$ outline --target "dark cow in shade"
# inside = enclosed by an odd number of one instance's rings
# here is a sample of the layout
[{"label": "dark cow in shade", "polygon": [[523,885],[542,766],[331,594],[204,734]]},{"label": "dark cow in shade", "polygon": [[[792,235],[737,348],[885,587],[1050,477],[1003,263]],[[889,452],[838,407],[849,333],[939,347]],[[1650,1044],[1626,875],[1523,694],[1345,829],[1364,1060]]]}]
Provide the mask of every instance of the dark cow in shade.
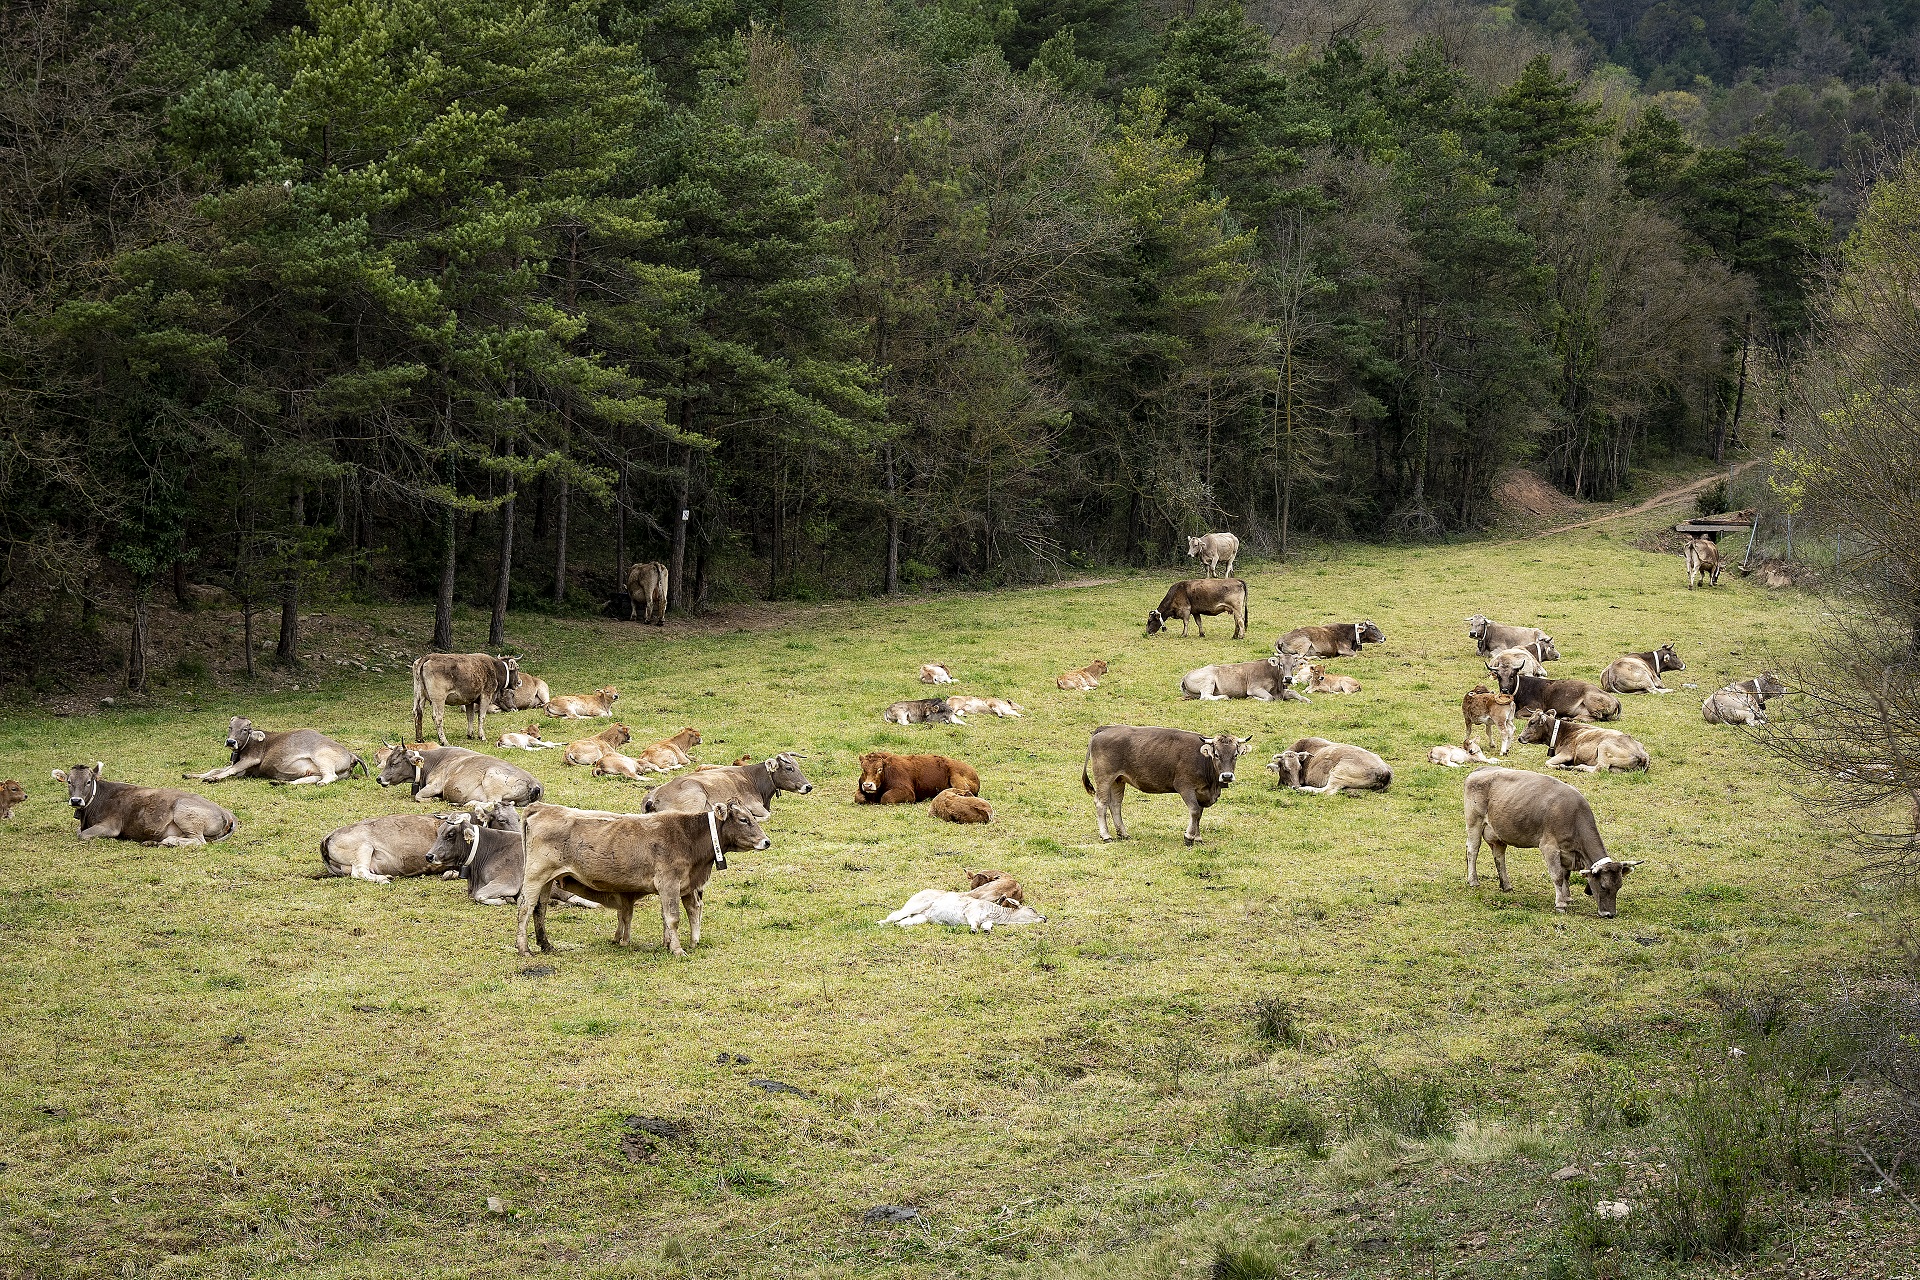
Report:
[{"label": "dark cow in shade", "polygon": [[1536,710],[1551,710],[1568,719],[1611,720],[1619,718],[1621,711],[1620,699],[1591,682],[1575,678],[1555,679],[1529,676],[1509,672],[1501,682],[1502,691],[1512,695],[1517,713],[1528,714]]}]

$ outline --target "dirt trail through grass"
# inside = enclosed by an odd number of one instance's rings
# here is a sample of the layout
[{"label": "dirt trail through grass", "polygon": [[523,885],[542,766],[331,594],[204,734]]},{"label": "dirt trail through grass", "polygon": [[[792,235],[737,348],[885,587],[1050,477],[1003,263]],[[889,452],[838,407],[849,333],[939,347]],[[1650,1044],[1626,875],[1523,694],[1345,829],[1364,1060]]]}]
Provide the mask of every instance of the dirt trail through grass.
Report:
[{"label": "dirt trail through grass", "polygon": [[1698,479],[1664,491],[1649,499],[1619,511],[1532,533],[1519,541],[1539,539],[1646,514],[1698,494],[1729,474],[1736,476],[1760,464],[1759,458],[1734,465],[1729,472],[1715,471]]}]

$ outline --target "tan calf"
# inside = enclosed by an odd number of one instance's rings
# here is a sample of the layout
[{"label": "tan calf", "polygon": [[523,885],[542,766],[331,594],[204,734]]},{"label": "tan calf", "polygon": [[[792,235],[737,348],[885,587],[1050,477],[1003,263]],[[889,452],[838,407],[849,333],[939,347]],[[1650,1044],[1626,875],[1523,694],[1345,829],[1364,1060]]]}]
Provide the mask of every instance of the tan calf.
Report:
[{"label": "tan calf", "polygon": [[948,788],[938,793],[933,799],[931,806],[931,814],[938,819],[960,824],[984,824],[993,822],[994,812],[990,804],[981,798]]},{"label": "tan calf", "polygon": [[1081,668],[1064,673],[1056,679],[1056,686],[1062,690],[1079,691],[1089,691],[1096,687],[1108,670],[1108,663],[1102,659],[1097,659]]},{"label": "tan calf", "polygon": [[1341,675],[1329,675],[1322,664],[1311,664],[1308,669],[1310,674],[1307,692],[1312,693],[1337,694],[1349,694],[1361,692],[1360,682],[1351,676]]},{"label": "tan calf", "polygon": [[10,818],[15,807],[26,799],[26,793],[18,780],[8,779],[0,787],[0,819]]},{"label": "tan calf", "polygon": [[615,688],[609,686],[596,690],[592,695],[556,695],[547,702],[545,709],[547,715],[557,718],[580,719],[600,718],[610,715],[612,706],[619,696]]},{"label": "tan calf", "polygon": [[628,727],[622,723],[615,723],[594,736],[568,743],[563,751],[563,762],[568,765],[589,765],[597,763],[607,752],[616,750],[631,741],[631,733]]},{"label": "tan calf", "polygon": [[1463,697],[1462,710],[1466,728],[1463,746],[1472,746],[1475,727],[1485,727],[1488,751],[1494,747],[1494,732],[1497,727],[1501,733],[1500,756],[1508,755],[1513,742],[1515,713],[1512,695],[1490,692],[1485,685],[1479,685]]}]

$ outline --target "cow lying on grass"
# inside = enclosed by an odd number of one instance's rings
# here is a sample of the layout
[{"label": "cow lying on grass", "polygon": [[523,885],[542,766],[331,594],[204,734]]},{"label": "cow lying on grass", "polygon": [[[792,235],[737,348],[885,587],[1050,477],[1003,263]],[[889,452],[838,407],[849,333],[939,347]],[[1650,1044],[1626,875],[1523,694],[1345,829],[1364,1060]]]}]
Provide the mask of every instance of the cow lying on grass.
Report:
[{"label": "cow lying on grass", "polygon": [[1098,832],[1102,841],[1127,838],[1122,812],[1125,789],[1129,784],[1144,794],[1179,794],[1190,814],[1184,837],[1186,845],[1198,843],[1200,817],[1233,781],[1236,761],[1253,739],[1222,732],[1210,738],[1186,730],[1116,725],[1097,728],[1091,737],[1083,771],[1083,788],[1094,798]]},{"label": "cow lying on grass", "polygon": [[444,747],[421,751],[393,744],[383,746],[376,756],[377,779],[381,786],[411,785],[411,797],[417,804],[436,799],[463,806],[479,801],[506,802],[523,805],[540,800],[544,793],[543,784],[530,773],[490,756],[462,748]]},{"label": "cow lying on grass", "polygon": [[990,804],[977,796],[963,793],[950,788],[941,791],[933,799],[930,811],[935,818],[958,824],[990,824],[994,818],[994,812]]},{"label": "cow lying on grass", "polygon": [[1468,776],[1464,790],[1468,885],[1477,888],[1477,857],[1483,839],[1493,852],[1501,891],[1511,892],[1505,857],[1508,846],[1540,848],[1555,890],[1555,910],[1566,911],[1570,908],[1570,879],[1582,878],[1587,893],[1595,898],[1598,917],[1605,919],[1616,915],[1617,893],[1627,874],[1641,862],[1617,862],[1608,855],[1589,803],[1577,789],[1554,777],[1515,769],[1485,767]]},{"label": "cow lying on grass", "polygon": [[[453,813],[435,820],[435,837],[424,858],[427,870],[440,872],[444,877],[466,879],[470,898],[481,905],[515,905],[522,887],[525,858],[524,830],[521,818],[512,804],[496,806],[475,806],[476,813]],[[551,882],[547,891],[553,902],[594,909],[604,904],[572,891],[578,887],[564,877]]]},{"label": "cow lying on grass", "polygon": [[1365,749],[1316,737],[1298,739],[1290,749],[1275,756],[1268,766],[1277,776],[1279,786],[1313,794],[1332,795],[1344,790],[1384,790],[1392,783],[1392,768],[1379,756]]},{"label": "cow lying on grass", "polygon": [[1743,680],[1722,687],[1702,702],[1703,719],[1710,724],[1745,725],[1763,725],[1767,723],[1765,711],[1768,699],[1785,695],[1787,689],[1770,672]]},{"label": "cow lying on grass", "polygon": [[904,928],[926,923],[966,927],[973,932],[990,931],[997,926],[1044,922],[1047,918],[1025,904],[1010,907],[998,902],[983,900],[961,892],[927,889],[914,894],[905,905],[879,922]]},{"label": "cow lying on grass", "polygon": [[1602,674],[1601,685],[1606,691],[1617,694],[1644,692],[1667,694],[1674,691],[1662,685],[1660,677],[1664,672],[1686,670],[1671,642],[1655,650],[1624,655],[1610,664]]},{"label": "cow lying on grass", "polygon": [[919,674],[920,683],[941,685],[954,683],[954,678],[946,665],[939,663],[923,664]]},{"label": "cow lying on grass", "polygon": [[1513,647],[1496,651],[1487,657],[1485,664],[1486,669],[1502,687],[1507,687],[1514,675],[1544,677],[1548,674],[1538,654],[1541,647],[1537,642],[1533,645]]},{"label": "cow lying on grass", "polygon": [[1524,648],[1529,650],[1538,661],[1558,661],[1560,655],[1549,634],[1538,628],[1493,622],[1484,615],[1473,615],[1466,619],[1469,637],[1476,641],[1477,650],[1483,658],[1508,648]]},{"label": "cow lying on grass", "polygon": [[975,714],[991,714],[999,718],[1020,718],[1025,708],[1004,698],[972,695],[948,695],[945,701],[950,712],[960,715]]},{"label": "cow lying on grass", "polygon": [[1277,651],[1303,657],[1331,658],[1359,656],[1367,643],[1384,643],[1384,632],[1372,621],[1363,620],[1350,623],[1306,626],[1293,629],[1274,642]]},{"label": "cow lying on grass", "polygon": [[502,748],[527,750],[564,749],[566,744],[550,741],[543,738],[537,725],[529,724],[524,732],[504,733],[496,744]]},{"label": "cow lying on grass", "polygon": [[583,766],[596,764],[607,753],[624,746],[631,741],[631,730],[623,723],[616,723],[587,738],[576,740],[567,744],[563,751],[563,763],[570,766],[579,765]]},{"label": "cow lying on grass", "polygon": [[1322,664],[1312,664],[1307,668],[1308,678],[1306,689],[1308,693],[1342,695],[1361,692],[1361,685],[1357,679],[1346,675],[1330,675]]},{"label": "cow lying on grass", "polygon": [[1210,665],[1190,672],[1183,678],[1180,687],[1184,699],[1223,700],[1245,698],[1262,701],[1307,701],[1292,687],[1301,670],[1299,660],[1290,654],[1277,654],[1268,658],[1236,663]]},{"label": "cow lying on grass", "polygon": [[1618,719],[1622,708],[1619,698],[1601,689],[1591,682],[1575,678],[1549,679],[1514,674],[1510,679],[1501,681],[1502,691],[1511,695],[1517,712],[1526,713],[1542,709],[1553,710],[1565,718],[1600,721]]},{"label": "cow lying on grass", "polygon": [[422,813],[374,817],[338,828],[323,838],[318,849],[327,875],[358,879],[375,883],[387,883],[393,878],[425,875],[429,870],[425,857],[437,838],[442,820]]},{"label": "cow lying on grass", "polygon": [[770,815],[772,802],[781,791],[808,795],[814,789],[797,762],[804,757],[785,751],[763,762],[709,767],[671,781],[649,793],[643,804],[643,812],[704,812],[717,803],[738,803],[761,821]]},{"label": "cow lying on grass", "polygon": [[611,715],[612,707],[619,697],[617,689],[607,685],[588,695],[557,695],[549,699],[545,707],[545,713],[550,717],[570,719],[585,719],[602,718]]},{"label": "cow lying on grass", "polygon": [[913,803],[931,799],[950,788],[963,795],[979,795],[980,777],[969,764],[938,754],[901,755],[888,752],[871,752],[860,756],[861,776],[857,786],[856,802],[866,804],[890,804]]},{"label": "cow lying on grass", "polygon": [[350,749],[313,729],[300,729],[267,733],[256,728],[247,717],[231,717],[225,743],[230,752],[230,764],[200,774],[184,773],[183,778],[215,783],[237,777],[261,777],[279,785],[327,785],[357,768],[363,777],[368,773],[364,760]]},{"label": "cow lying on grass", "polygon": [[1062,690],[1075,691],[1089,691],[1096,687],[1109,669],[1108,663],[1103,659],[1097,659],[1081,668],[1067,672],[1056,678],[1056,686]]},{"label": "cow lying on grass", "polygon": [[198,795],[173,789],[146,787],[106,780],[103,776],[104,763],[77,764],[66,770],[51,770],[52,779],[67,784],[70,804],[79,823],[78,839],[110,838],[171,847],[205,844],[231,836],[240,827],[233,813]]},{"label": "cow lying on grass", "polygon": [[494,701],[494,710],[509,713],[537,708],[543,709],[551,698],[550,688],[544,680],[531,676],[523,671],[518,673],[518,678],[512,688],[501,690]]},{"label": "cow lying on grass", "polygon": [[10,818],[15,807],[26,799],[26,792],[17,780],[9,779],[0,784],[0,820]]},{"label": "cow lying on grass", "polygon": [[1469,739],[1464,747],[1449,745],[1436,745],[1429,749],[1429,762],[1451,768],[1462,767],[1469,763],[1493,763],[1481,750],[1478,743]]},{"label": "cow lying on grass", "polygon": [[1589,772],[1647,770],[1651,759],[1644,745],[1623,731],[1564,719],[1548,709],[1533,711],[1519,737],[1522,744],[1543,745],[1548,749],[1547,766]]},{"label": "cow lying on grass", "polygon": [[963,715],[951,708],[947,699],[942,698],[901,700],[891,704],[883,714],[883,721],[904,726],[923,723],[946,724],[964,724]]}]

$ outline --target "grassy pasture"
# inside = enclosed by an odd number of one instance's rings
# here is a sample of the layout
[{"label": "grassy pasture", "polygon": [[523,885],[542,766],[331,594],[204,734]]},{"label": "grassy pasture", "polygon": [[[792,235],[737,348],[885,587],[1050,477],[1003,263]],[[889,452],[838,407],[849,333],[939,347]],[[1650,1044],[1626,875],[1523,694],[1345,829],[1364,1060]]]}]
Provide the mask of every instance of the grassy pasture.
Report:
[{"label": "grassy pasture", "polygon": [[[239,836],[205,851],[77,843],[52,767],[103,757],[110,777],[159,784],[220,763],[225,717],[242,710],[267,727],[314,725],[362,747],[398,732],[409,700],[405,672],[333,677],[290,691],[61,719],[13,711],[0,720],[0,776],[24,779],[31,799],[0,832],[6,1003],[0,1026],[0,1275],[987,1275],[1025,1264],[1044,1273],[1205,1275],[1213,1241],[1252,1242],[1310,1274],[1536,1274],[1560,1162],[1589,1159],[1601,1194],[1626,1194],[1653,1129],[1595,1140],[1574,1124],[1586,1081],[1670,1077],[1682,1045],[1712,1025],[1713,992],[1843,958],[1865,944],[1822,845],[1752,741],[1699,719],[1701,697],[1805,639],[1817,618],[1808,598],[1739,582],[1689,595],[1678,559],[1640,554],[1605,527],[1538,542],[1408,550],[1350,548],[1324,561],[1244,566],[1254,600],[1248,640],[1141,636],[1167,574],[1084,587],[805,608],[764,629],[694,634],[595,622],[518,622],[526,666],[564,693],[613,682],[638,741],[697,725],[704,761],[803,750],[817,794],[777,801],[766,854],[741,856],[711,887],[703,944],[684,962],[660,954],[654,904],[636,913],[637,950],[612,950],[610,913],[555,910],[556,957],[514,956],[511,912],[470,905],[456,883],[316,879],[318,838],[339,823],[408,807],[368,781],[288,790],[249,780],[202,788],[240,815]],[[1512,895],[1464,886],[1459,772],[1426,764],[1428,746],[1460,739],[1458,697],[1483,676],[1461,619],[1473,612],[1548,626],[1565,656],[1555,674],[1594,677],[1618,653],[1675,640],[1697,691],[1628,698],[1624,725],[1652,750],[1650,775],[1578,776],[1616,856],[1648,859],[1604,923],[1583,895],[1559,918],[1536,852],[1514,851]],[[1255,764],[1203,821],[1204,844],[1184,849],[1178,798],[1129,798],[1131,842],[1100,846],[1079,774],[1089,730],[1113,721],[1252,733]],[[1389,642],[1340,665],[1365,692],[1287,705],[1182,702],[1176,682],[1192,666],[1261,655],[1288,625],[1373,617]],[[855,807],[856,755],[873,747],[950,752],[976,764],[1000,821],[987,828],[951,828],[916,808]],[[987,865],[1017,874],[1050,923],[986,936],[874,924],[913,892]],[[1439,1081],[1463,1123],[1419,1150],[1343,1138],[1339,1122],[1374,1069]],[[1257,764],[1306,733],[1365,744],[1396,766],[1389,793],[1326,798],[1279,793]],[[929,659],[950,663],[963,691],[1005,695],[1029,708],[1026,719],[902,730],[878,720]],[[1331,1159],[1237,1139],[1229,1117],[1250,1098],[1288,1100],[1333,1121]],[[506,752],[541,775],[558,803],[637,808],[637,787]],[[1113,670],[1093,694],[1057,692],[1052,676],[1100,656]],[[1251,1008],[1262,998],[1286,1002],[1292,1034],[1263,1040]],[[631,1115],[673,1121],[683,1140],[631,1133]],[[418,647],[420,615],[370,614]],[[863,1219],[890,1204],[919,1210],[904,1224]]]}]

